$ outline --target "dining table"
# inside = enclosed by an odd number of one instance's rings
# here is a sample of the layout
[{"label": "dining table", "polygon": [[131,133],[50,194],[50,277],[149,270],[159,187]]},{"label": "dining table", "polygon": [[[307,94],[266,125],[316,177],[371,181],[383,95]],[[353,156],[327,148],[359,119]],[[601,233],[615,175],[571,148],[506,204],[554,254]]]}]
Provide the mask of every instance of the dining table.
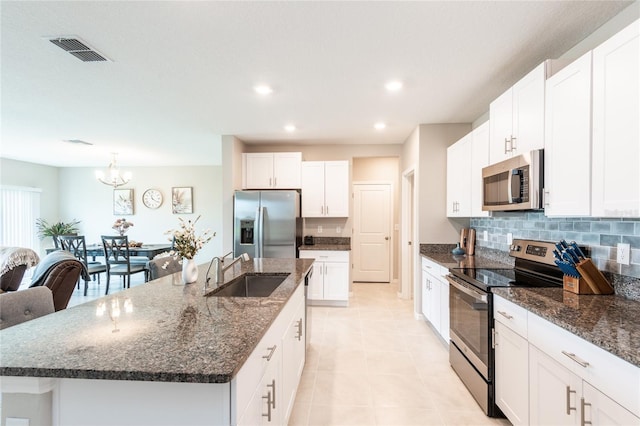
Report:
[{"label": "dining table", "polygon": [[[132,256],[147,256],[150,260],[160,253],[171,251],[171,243],[160,243],[158,244],[145,244],[136,247],[130,246],[129,251]],[[104,256],[104,247],[100,244],[89,244],[86,246],[87,256],[92,258],[95,262],[96,256]],[[46,250],[49,253],[59,249],[51,248]]]}]

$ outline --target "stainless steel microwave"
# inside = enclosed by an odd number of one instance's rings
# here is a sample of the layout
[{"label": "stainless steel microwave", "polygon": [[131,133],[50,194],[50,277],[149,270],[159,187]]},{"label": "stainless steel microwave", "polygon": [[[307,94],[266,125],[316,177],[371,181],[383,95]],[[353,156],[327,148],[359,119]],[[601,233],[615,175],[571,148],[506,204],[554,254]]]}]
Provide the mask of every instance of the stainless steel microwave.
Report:
[{"label": "stainless steel microwave", "polygon": [[491,211],[534,210],[542,208],[543,175],[543,167],[544,159],[543,150],[535,150],[528,153],[516,156],[482,169],[483,185],[483,210]]}]

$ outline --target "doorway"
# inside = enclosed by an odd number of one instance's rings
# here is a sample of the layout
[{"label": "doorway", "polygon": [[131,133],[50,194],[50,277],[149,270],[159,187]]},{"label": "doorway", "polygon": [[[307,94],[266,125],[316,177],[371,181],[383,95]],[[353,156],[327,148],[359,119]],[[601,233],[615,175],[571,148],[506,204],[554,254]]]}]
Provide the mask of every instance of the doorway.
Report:
[{"label": "doorway", "polygon": [[389,283],[391,279],[391,235],[392,197],[391,183],[369,184],[354,184],[354,235],[353,282],[378,282]]},{"label": "doorway", "polygon": [[416,274],[415,269],[415,265],[417,245],[415,220],[416,216],[415,183],[415,169],[411,168],[403,172],[402,177],[402,235],[401,239],[402,249],[402,266],[401,283],[399,293],[399,297],[410,300],[413,296],[414,282]]}]

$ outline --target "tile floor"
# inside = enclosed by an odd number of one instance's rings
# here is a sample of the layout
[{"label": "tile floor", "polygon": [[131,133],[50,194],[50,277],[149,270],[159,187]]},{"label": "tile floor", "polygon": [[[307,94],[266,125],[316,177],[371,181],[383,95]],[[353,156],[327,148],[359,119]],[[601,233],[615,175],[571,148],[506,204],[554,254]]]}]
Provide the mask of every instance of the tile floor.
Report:
[{"label": "tile floor", "polygon": [[[424,321],[413,319],[413,302],[399,299],[394,286],[387,284],[372,284],[354,283],[349,308],[312,307],[311,343],[296,401],[290,420],[291,425],[510,425],[507,420],[486,417],[451,368],[448,361],[448,347]],[[72,295],[69,306],[74,306],[104,295],[105,282],[103,277],[100,285],[90,281],[87,297],[83,296],[83,286]],[[122,290],[118,277],[114,277],[109,294]],[[145,278],[140,274],[132,276],[131,287],[143,283]]]},{"label": "tile floor", "polygon": [[448,347],[424,321],[413,319],[412,302],[398,299],[395,288],[388,284],[373,284],[355,283],[348,308],[313,307],[312,313],[311,344],[296,401],[290,420],[291,425],[510,425],[505,419],[494,419],[486,417],[448,364]]}]

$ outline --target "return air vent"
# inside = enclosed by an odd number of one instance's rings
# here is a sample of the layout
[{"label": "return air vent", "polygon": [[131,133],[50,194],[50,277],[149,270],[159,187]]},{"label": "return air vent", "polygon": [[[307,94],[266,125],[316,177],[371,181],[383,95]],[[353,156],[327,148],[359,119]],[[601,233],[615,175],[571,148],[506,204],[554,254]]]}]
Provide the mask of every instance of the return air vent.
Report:
[{"label": "return air vent", "polygon": [[64,37],[58,37],[56,38],[49,39],[50,42],[66,51],[72,55],[85,62],[100,61],[109,61],[106,57],[99,53],[94,49],[88,46],[83,42],[76,38]]}]

